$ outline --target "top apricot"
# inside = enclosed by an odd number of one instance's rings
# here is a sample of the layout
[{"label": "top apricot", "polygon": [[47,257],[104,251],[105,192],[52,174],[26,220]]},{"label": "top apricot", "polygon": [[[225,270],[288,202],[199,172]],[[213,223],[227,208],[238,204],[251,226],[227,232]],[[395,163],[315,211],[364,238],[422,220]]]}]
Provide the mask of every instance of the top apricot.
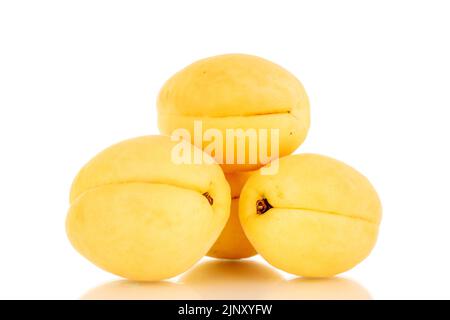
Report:
[{"label": "top apricot", "polygon": [[[193,63],[171,77],[161,89],[158,99],[158,122],[161,133],[171,135],[175,129],[183,128],[189,130],[191,142],[204,149],[212,142],[198,137],[194,138],[194,121],[201,121],[202,132],[212,128],[221,131],[223,138],[223,151],[219,158],[217,151],[205,150],[216,158],[226,172],[255,170],[274,158],[290,154],[305,140],[310,123],[309,101],[303,86],[298,79],[285,69],[269,61],[259,57],[241,54],[228,54],[207,58]],[[232,146],[225,142],[226,129],[256,129],[258,139],[265,139],[267,150],[262,150],[249,136],[245,136],[245,147],[240,147],[236,137]],[[279,147],[273,144],[271,137],[274,128],[279,130]],[[256,146],[255,161],[249,155],[251,142]],[[234,152],[233,161],[226,161],[226,150]],[[237,152],[245,152],[245,159],[243,163],[237,160]],[[266,129],[267,137],[261,135],[259,129]],[[279,154],[271,152],[272,148]]]}]

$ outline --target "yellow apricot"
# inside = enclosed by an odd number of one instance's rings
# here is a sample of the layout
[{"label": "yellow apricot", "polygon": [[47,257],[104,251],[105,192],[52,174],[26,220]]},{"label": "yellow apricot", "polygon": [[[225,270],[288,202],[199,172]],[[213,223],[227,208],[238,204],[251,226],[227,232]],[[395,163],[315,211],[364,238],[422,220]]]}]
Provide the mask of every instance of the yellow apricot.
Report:
[{"label": "yellow apricot", "polygon": [[257,253],[246,237],[240,223],[238,210],[239,204],[239,198],[242,187],[253,172],[238,172],[234,173],[224,174],[231,188],[231,196],[232,198],[231,203],[230,216],[221,234],[213,246],[208,252],[208,256],[227,259],[239,259],[251,257]]},{"label": "yellow apricot", "polygon": [[[310,119],[308,98],[302,84],[288,71],[269,61],[255,56],[240,54],[228,54],[208,58],[193,63],[171,77],[162,88],[157,101],[158,109],[158,123],[160,131],[164,134],[170,135],[177,129],[183,128],[187,130],[192,143],[202,148],[216,158],[225,172],[248,171],[256,169],[267,163],[272,159],[292,153],[304,140],[308,132]],[[202,136],[195,138],[195,124],[200,120],[202,125],[202,133],[215,128],[221,133],[223,144],[211,149],[207,148],[218,138],[214,135],[210,142]],[[226,142],[226,133],[231,129],[242,129],[245,134],[241,140],[234,135]],[[266,148],[259,145],[260,140],[267,144]],[[244,155],[242,163],[239,163],[239,154]],[[226,159],[227,151],[232,152],[230,158]],[[278,130],[279,138],[271,134]],[[261,132],[264,128],[267,136],[263,136]],[[254,129],[254,136],[247,129]],[[252,145],[256,152],[252,152]]]},{"label": "yellow apricot", "polygon": [[343,163],[328,157],[311,154],[290,155],[279,160],[279,171],[273,175],[262,175],[259,171],[251,176],[241,192],[239,211],[242,226],[248,238],[257,251],[272,265],[292,274],[309,277],[326,277],[335,275],[351,269],[368,256],[375,244],[381,217],[381,203],[374,188],[366,178],[354,169]]},{"label": "yellow apricot", "polygon": [[[131,280],[152,281],[173,277],[185,271],[206,254],[219,235],[228,218],[230,205],[230,193],[229,186],[220,167],[216,164],[177,164],[172,161],[172,151],[176,143],[164,136],[147,136],[124,141],[108,148],[100,153],[85,165],[78,174],[72,186],[70,200],[71,205],[66,222],[67,234],[73,246],[90,261],[107,271]],[[212,159],[195,147],[184,141],[187,150],[204,161]]]}]

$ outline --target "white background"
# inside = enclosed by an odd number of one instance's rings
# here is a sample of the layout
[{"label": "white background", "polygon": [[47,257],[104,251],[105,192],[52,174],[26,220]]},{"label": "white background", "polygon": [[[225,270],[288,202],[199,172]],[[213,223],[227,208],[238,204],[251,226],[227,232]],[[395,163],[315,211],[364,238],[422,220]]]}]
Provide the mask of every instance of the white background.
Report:
[{"label": "white background", "polygon": [[[0,8],[0,298],[67,298],[94,297],[196,298],[227,297],[266,298],[369,297],[376,299],[407,298],[450,298],[450,179],[449,126],[450,112],[450,5],[448,1],[230,1],[2,1]],[[204,262],[203,282],[195,280],[147,285],[113,282],[115,277],[96,268],[74,251],[66,238],[64,226],[70,185],[79,168],[100,150],[123,139],[148,134],[157,134],[155,102],[158,90],[169,76],[195,60],[212,55],[235,52],[259,55],[282,65],[293,73],[303,82],[311,100],[312,126],[307,140],[298,152],[317,152],[343,160],[367,175],[379,191],[384,209],[379,242],[369,258],[339,279],[315,283],[296,279],[286,274],[272,277],[265,275],[273,271],[261,262],[239,264]]]}]

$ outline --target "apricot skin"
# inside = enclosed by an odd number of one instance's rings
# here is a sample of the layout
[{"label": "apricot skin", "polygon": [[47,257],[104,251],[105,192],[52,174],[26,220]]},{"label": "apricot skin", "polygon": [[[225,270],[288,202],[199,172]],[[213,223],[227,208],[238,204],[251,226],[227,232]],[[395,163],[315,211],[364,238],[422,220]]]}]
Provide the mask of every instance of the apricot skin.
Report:
[{"label": "apricot skin", "polygon": [[[162,134],[170,135],[175,129],[184,128],[190,132],[192,143],[197,143],[199,147],[204,148],[209,145],[210,141],[194,141],[194,121],[202,121],[203,131],[210,129],[219,129],[225,138],[227,129],[267,129],[270,137],[270,130],[279,129],[279,156],[287,155],[296,150],[306,137],[310,125],[309,101],[302,84],[291,73],[279,66],[267,60],[255,56],[240,54],[227,54],[203,59],[188,66],[173,76],[166,82],[161,90],[157,101],[158,111],[158,125]],[[236,152],[233,163],[225,163],[221,166],[225,172],[246,171],[254,170],[266,164],[258,153],[256,163],[251,163],[249,157],[243,164],[237,163]],[[246,139],[245,155],[249,154],[249,139]],[[224,140],[223,150],[225,156],[227,148],[233,150],[232,146],[227,146]],[[272,142],[268,139],[268,151]],[[220,163],[221,159],[215,159]]]},{"label": "apricot skin", "polygon": [[244,232],[240,223],[238,210],[240,193],[243,186],[253,172],[240,172],[224,174],[231,188],[231,206],[229,218],[221,234],[213,246],[208,252],[208,256],[216,258],[229,259],[241,259],[250,257],[256,254],[255,250],[248,240]]},{"label": "apricot skin", "polygon": [[[228,218],[230,205],[230,190],[222,171],[217,164],[174,164],[171,160],[171,149],[176,144],[167,137],[159,136],[147,136],[124,141],[109,148],[100,153],[84,166],[76,177],[71,190],[71,205],[66,222],[66,230],[71,243],[82,255],[102,269],[131,280],[146,281],[154,281],[172,277],[185,271],[206,254],[219,235]],[[203,193],[208,193],[213,200],[212,206]],[[200,149],[190,146],[193,153],[203,153]]]},{"label": "apricot skin", "polygon": [[[328,157],[311,154],[286,156],[279,160],[279,172],[274,175],[262,175],[258,172],[251,176],[242,190],[239,205],[239,213],[242,226],[248,238],[259,254],[275,267],[296,275],[308,277],[329,277],[346,271],[354,267],[368,256],[376,242],[381,216],[381,203],[375,190],[368,180],[356,170],[341,162]],[[273,207],[261,214],[257,213],[256,202],[264,198]]]}]

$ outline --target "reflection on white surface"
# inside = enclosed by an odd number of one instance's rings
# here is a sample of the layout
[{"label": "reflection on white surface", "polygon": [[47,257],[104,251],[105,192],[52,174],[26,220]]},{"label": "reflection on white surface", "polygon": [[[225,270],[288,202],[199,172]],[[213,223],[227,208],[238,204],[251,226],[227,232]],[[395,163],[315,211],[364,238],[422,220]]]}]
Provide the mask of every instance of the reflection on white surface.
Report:
[{"label": "reflection on white surface", "polygon": [[368,290],[355,281],[344,278],[334,277],[336,278],[324,279],[313,279],[297,278],[289,281],[285,281],[270,293],[266,299],[283,300],[371,300],[372,298]]},{"label": "reflection on white surface", "polygon": [[283,282],[283,277],[275,270],[261,263],[253,261],[242,261],[214,260],[202,263],[188,272],[180,279],[179,283],[189,287],[199,294],[204,299],[262,299],[264,294],[271,291],[274,286]]},{"label": "reflection on white surface", "polygon": [[196,300],[200,298],[187,287],[174,283],[165,281],[148,283],[140,282],[136,282],[125,280],[118,280],[103,284],[89,291],[82,296],[81,299],[86,300],[154,300],[158,299],[167,300],[182,300],[189,299]]},{"label": "reflection on white surface", "polygon": [[233,261],[214,260],[201,263],[183,275],[178,282],[171,282],[165,281],[150,283],[142,283],[123,280],[110,282],[99,286],[87,292],[82,299],[171,299],[238,299],[294,299],[371,299],[370,293],[361,285],[355,281],[343,278],[319,279],[312,279],[296,278],[292,280],[285,280],[279,272],[272,268],[261,263],[253,261]]}]

